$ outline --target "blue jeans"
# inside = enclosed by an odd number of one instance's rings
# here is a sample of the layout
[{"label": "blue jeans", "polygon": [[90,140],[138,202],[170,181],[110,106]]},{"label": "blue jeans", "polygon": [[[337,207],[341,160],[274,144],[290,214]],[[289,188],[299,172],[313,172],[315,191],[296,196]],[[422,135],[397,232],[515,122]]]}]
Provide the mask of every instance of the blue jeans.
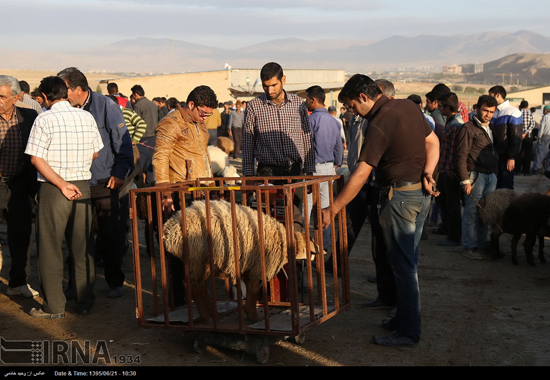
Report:
[{"label": "blue jeans", "polygon": [[487,239],[488,231],[488,227],[480,220],[480,212],[477,205],[481,199],[496,189],[497,183],[497,178],[495,174],[485,174],[477,172],[469,172],[470,179],[472,182],[472,189],[469,195],[465,195],[462,222],[462,243],[465,249],[471,249],[484,247],[489,244]]},{"label": "blue jeans", "polygon": [[381,210],[379,218],[387,249],[387,254],[395,277],[398,300],[395,321],[398,328],[398,333],[413,338],[419,338],[421,333],[420,297],[417,272],[418,254],[418,246],[420,241],[424,223],[430,204],[430,196],[425,194],[423,189],[409,191],[394,191],[392,199],[388,199],[387,194],[381,195]]}]

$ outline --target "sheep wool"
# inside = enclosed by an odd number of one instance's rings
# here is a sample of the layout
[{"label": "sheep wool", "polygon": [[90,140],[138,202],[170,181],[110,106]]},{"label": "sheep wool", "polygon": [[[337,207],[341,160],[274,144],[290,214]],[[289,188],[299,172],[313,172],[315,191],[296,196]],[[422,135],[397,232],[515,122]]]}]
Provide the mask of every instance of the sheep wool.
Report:
[{"label": "sheep wool", "polygon": [[[232,225],[231,204],[225,201],[210,201],[210,208],[213,255],[214,264],[224,275],[236,282],[235,258],[233,238],[235,228],[237,233],[241,277],[257,280],[262,279],[261,267],[258,220],[258,211],[242,205],[235,205],[236,224]],[[208,241],[206,219],[206,205],[204,201],[196,201],[186,209],[187,240],[189,249],[190,280],[193,285],[199,284],[207,280],[210,274]],[[267,281],[271,280],[287,262],[287,256],[286,231],[284,225],[267,215],[263,214],[264,245]],[[164,225],[164,240],[166,251],[183,260],[183,241],[181,229],[181,210],[170,218]],[[296,252],[305,254],[306,245],[302,234],[295,232]]]},{"label": "sheep wool", "polygon": [[479,204],[481,208],[480,214],[480,218],[485,225],[496,227],[502,227],[502,220],[504,212],[510,203],[511,199],[517,195],[515,191],[507,189],[497,189],[480,200]]}]

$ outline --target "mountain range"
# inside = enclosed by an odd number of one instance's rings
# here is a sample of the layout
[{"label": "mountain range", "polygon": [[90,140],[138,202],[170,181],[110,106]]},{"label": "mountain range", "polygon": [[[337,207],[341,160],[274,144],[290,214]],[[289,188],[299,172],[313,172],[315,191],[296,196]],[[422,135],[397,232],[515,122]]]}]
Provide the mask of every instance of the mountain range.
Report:
[{"label": "mountain range", "polygon": [[284,68],[331,69],[344,69],[349,72],[360,72],[402,70],[406,68],[419,68],[429,71],[441,70],[442,65],[484,63],[517,53],[542,54],[550,53],[550,37],[524,30],[513,33],[489,32],[467,35],[439,36],[433,35],[422,35],[414,37],[393,36],[379,41],[367,40],[326,40],[308,41],[297,38],[278,39],[242,48],[215,48],[178,40],[141,37],[125,40],[83,51],[63,53],[53,52],[0,50],[3,57],[11,57],[1,65],[6,69],[33,70],[57,70],[62,67],[75,66],[84,71],[95,71],[139,73],[169,73],[216,70],[224,69],[228,65],[234,68],[258,68],[268,61],[278,61]]}]

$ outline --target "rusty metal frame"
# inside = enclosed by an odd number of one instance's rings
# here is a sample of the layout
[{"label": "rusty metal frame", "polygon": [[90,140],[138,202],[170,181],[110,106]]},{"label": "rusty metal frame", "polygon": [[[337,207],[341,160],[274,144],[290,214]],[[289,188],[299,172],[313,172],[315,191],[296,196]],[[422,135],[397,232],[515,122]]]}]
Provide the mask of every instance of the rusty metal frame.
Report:
[{"label": "rusty metal frame", "polygon": [[[236,178],[212,178],[141,189],[130,190],[130,209],[136,296],[136,318],[140,327],[181,329],[185,332],[197,331],[206,332],[236,333],[246,335],[263,335],[298,336],[310,328],[325,322],[350,307],[349,267],[347,251],[346,208],[336,214],[332,211],[334,184],[339,192],[343,187],[344,181],[342,176],[296,177],[242,177],[240,185],[227,185]],[[220,317],[215,306],[220,286],[214,270],[210,271],[209,291],[212,297],[212,322],[208,326],[193,320],[193,302],[189,284],[185,284],[188,323],[174,323],[170,321],[170,312],[176,309],[173,299],[171,265],[163,245],[163,229],[157,228],[157,240],[155,240],[155,225],[162,226],[167,217],[163,211],[170,194],[179,194],[180,209],[185,216],[186,200],[202,199],[206,202],[209,262],[213,269],[213,246],[211,233],[209,201],[213,198],[223,199],[231,203],[233,225],[237,225],[235,209],[239,192],[242,197],[240,204],[248,205],[248,197],[254,194],[257,204],[263,284],[267,284],[266,275],[262,212],[273,217],[277,216],[276,194],[284,200],[284,222],[287,238],[288,263],[285,267],[288,284],[286,290],[287,300],[277,300],[277,275],[267,286],[263,286],[257,306],[264,311],[264,329],[250,328],[245,320],[243,301],[237,302],[237,324],[220,323]],[[331,222],[331,252],[336,252],[339,243],[340,263],[338,267],[336,255],[332,255],[333,268],[341,273],[340,278],[334,274],[332,281],[326,277],[324,260],[316,260],[313,267],[309,250],[305,262],[305,271],[307,278],[306,300],[300,300],[298,289],[297,264],[295,257],[293,196],[296,191],[303,191],[303,209],[308,210],[307,191],[313,194],[313,219],[304,214],[304,226],[306,239],[312,238],[319,247],[324,248],[321,227],[320,186],[323,182],[328,182],[330,198]],[[271,325],[270,309],[290,309],[291,322],[290,331],[274,330]],[[141,249],[137,207],[137,197],[146,196],[145,234],[149,242],[146,250]],[[187,233],[186,218],[182,217],[184,276],[189,279],[189,248],[185,238]],[[238,233],[236,227],[233,232],[237,284],[240,284]],[[300,310],[302,306],[310,307],[307,322],[301,321]],[[150,317],[163,315],[164,322],[152,322],[146,319],[146,306]],[[224,287],[225,301],[229,300],[230,283],[226,278]],[[237,286],[237,299],[242,300],[241,287]],[[145,299],[144,294],[149,294],[152,299],[150,303]],[[201,186],[201,182],[210,183],[208,187]],[[273,201],[274,205],[274,215],[270,215]],[[149,260],[143,260],[144,250]],[[315,307],[322,310],[320,314],[315,312]],[[310,235],[310,226],[313,226],[313,236]],[[283,184],[272,185],[276,180]]]}]

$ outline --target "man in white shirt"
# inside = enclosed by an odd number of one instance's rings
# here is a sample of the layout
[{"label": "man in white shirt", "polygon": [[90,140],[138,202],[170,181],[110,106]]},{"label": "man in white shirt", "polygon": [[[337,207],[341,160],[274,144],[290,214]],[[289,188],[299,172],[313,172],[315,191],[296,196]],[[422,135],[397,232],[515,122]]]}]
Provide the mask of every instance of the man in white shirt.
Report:
[{"label": "man in white shirt", "polygon": [[89,244],[92,240],[92,211],[89,181],[91,177],[90,167],[103,145],[94,117],[88,112],[71,106],[67,99],[67,87],[63,79],[56,77],[47,77],[41,81],[40,90],[44,97],[48,110],[37,117],[32,128],[25,152],[31,156],[31,161],[38,171],[38,179],[40,183],[38,210],[36,220],[39,273],[44,302],[41,308],[32,308],[29,313],[32,317],[51,319],[64,319],[66,299],[63,292],[63,260],[62,245],[65,237],[72,260],[76,293],[76,310],[78,314],[87,315],[94,302],[94,294],[93,290],[95,281],[94,260]]}]

